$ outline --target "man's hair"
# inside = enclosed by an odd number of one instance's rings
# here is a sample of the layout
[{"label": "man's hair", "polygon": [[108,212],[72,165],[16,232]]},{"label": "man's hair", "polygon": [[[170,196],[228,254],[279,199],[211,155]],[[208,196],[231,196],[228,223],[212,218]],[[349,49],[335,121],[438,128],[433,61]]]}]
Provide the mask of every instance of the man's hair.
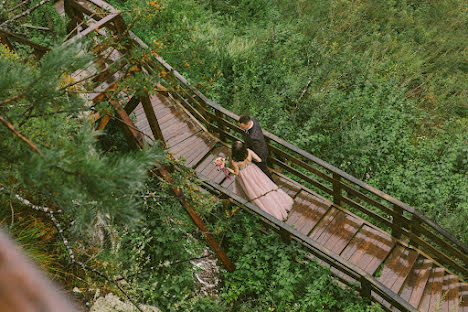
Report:
[{"label": "man's hair", "polygon": [[241,115],[239,119],[239,122],[243,124],[247,124],[251,119],[252,118],[248,115]]}]

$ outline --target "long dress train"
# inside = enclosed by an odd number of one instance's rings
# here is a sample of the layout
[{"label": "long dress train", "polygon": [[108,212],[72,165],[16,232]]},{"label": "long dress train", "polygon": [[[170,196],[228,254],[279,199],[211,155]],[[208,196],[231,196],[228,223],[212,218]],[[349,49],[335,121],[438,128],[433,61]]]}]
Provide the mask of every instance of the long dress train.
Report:
[{"label": "long dress train", "polygon": [[247,163],[243,165],[239,165],[239,172],[235,179],[235,184],[234,191],[241,196],[244,195],[254,204],[278,219],[283,221],[287,219],[288,213],[292,208],[294,200],[282,190],[272,181],[265,174],[262,170],[250,161],[247,161]]}]

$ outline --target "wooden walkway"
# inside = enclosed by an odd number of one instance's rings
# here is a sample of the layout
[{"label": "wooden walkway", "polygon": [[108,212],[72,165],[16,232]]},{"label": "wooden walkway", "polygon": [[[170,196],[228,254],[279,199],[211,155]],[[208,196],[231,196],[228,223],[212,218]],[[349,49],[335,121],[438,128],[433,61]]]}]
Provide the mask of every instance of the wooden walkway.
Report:
[{"label": "wooden walkway", "polygon": [[[361,284],[361,294],[380,301],[388,311],[399,311],[395,306],[400,306],[402,311],[418,311],[468,312],[468,284],[440,262],[446,264],[467,275],[468,247],[455,239],[448,233],[407,205],[375,189],[271,134],[267,134],[268,144],[274,155],[274,166],[306,183],[300,184],[274,169],[272,173],[277,184],[295,200],[285,224],[280,222],[280,228],[289,232],[289,237],[294,237],[293,232],[327,251],[319,252],[311,246],[309,250],[317,256],[332,255],[333,259],[319,262],[331,266],[331,271],[347,285],[357,282]],[[126,95],[125,103],[115,103],[115,113],[128,124],[126,130],[134,140],[144,140],[151,145],[154,140],[162,139],[170,152],[181,159],[201,177],[223,189],[232,190],[234,178],[228,179],[214,166],[213,161],[216,157],[230,155],[229,148],[226,142],[235,140],[240,130],[234,123],[237,116],[209,100],[160,58],[156,57],[157,61],[142,69],[149,72],[158,71],[172,91],[138,98]],[[71,17],[68,29],[78,29],[79,33],[73,40],[94,31],[105,37],[108,31],[124,36],[129,36],[133,44],[148,48],[140,39],[130,32],[125,32],[125,23],[114,8],[101,0],[65,0],[66,6],[60,0],[56,5],[58,11]],[[117,73],[105,79],[89,96],[94,103],[105,97],[122,76]],[[386,227],[390,231],[385,231],[344,208],[342,203],[357,209]],[[311,186],[332,196],[333,202],[311,190]],[[365,208],[364,203],[381,210],[387,217]],[[121,54],[100,63],[107,68]],[[102,129],[109,119],[107,115],[100,119],[98,127]],[[105,17],[94,14],[95,10],[112,12]],[[360,272],[345,270],[351,265],[358,268]],[[390,208],[383,204],[384,200],[394,206]],[[88,15],[88,21],[84,23],[83,15]],[[379,300],[380,295],[386,296],[387,300]]]},{"label": "wooden walkway", "polygon": [[[395,238],[366,221],[338,206],[277,172],[273,172],[274,178],[279,186],[294,199],[294,206],[285,222],[308,236],[332,252],[351,262],[372,275],[420,311],[468,312],[468,284],[420,251]],[[207,131],[175,101],[159,93],[150,98],[169,151],[183,160],[187,166],[193,168],[200,176],[210,180],[228,189],[232,189],[234,179],[228,180],[222,172],[218,171],[212,161],[217,157],[230,155],[229,148],[217,138]],[[153,135],[141,104],[134,111],[136,119],[135,125],[151,139]]]}]

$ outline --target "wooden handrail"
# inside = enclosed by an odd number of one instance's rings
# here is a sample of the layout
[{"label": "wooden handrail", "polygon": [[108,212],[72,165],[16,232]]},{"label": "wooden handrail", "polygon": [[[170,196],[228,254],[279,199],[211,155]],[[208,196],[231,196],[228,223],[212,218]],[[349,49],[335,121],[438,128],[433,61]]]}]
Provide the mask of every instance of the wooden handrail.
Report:
[{"label": "wooden handrail", "polygon": [[[50,50],[49,48],[36,43],[22,36],[8,31],[4,29],[0,28],[0,42],[2,37],[3,37],[7,39],[11,39],[15,41],[26,45],[34,49],[35,55],[39,58],[40,58],[46,53]],[[10,42],[6,42],[9,46],[11,48]]]},{"label": "wooden handrail", "polygon": [[[320,177],[328,182],[335,182],[352,195],[358,195],[358,197],[366,197],[366,202],[377,208],[381,211],[390,215],[399,222],[392,223],[388,221],[383,221],[382,217],[375,213],[368,210],[362,211],[373,219],[386,225],[393,229],[397,226],[411,229],[411,219],[403,215],[405,211],[437,234],[427,234],[429,240],[442,247],[447,247],[449,253],[456,258],[461,260],[466,264],[466,257],[461,257],[460,255],[468,254],[468,247],[421,213],[410,206],[375,188],[316,157],[311,154],[264,130],[264,134],[268,142],[269,148],[281,155],[286,156],[291,160],[309,172]],[[239,116],[231,112],[210,100],[194,87],[179,73],[160,57],[154,54],[154,57],[162,67],[166,71],[206,104],[214,110],[208,114],[215,116],[218,114],[217,120],[221,119],[224,124],[228,124],[231,130],[237,132],[243,132],[236,125],[219,116],[219,114],[226,116],[231,120],[238,121]],[[378,202],[367,195],[352,188],[353,185],[396,207],[402,208],[397,219],[397,211]],[[209,123],[207,127],[211,127],[218,132],[222,132],[225,137],[232,137],[229,132],[219,128],[215,125]],[[445,261],[446,257],[442,252],[438,252],[434,257],[440,257],[443,262],[453,267],[453,261]],[[308,164],[307,160],[325,169],[331,174],[331,176],[324,173]],[[464,275],[468,277],[468,270],[462,265],[456,265],[456,269]],[[445,239],[440,239],[436,242],[430,237],[438,234],[442,235]],[[291,152],[298,155],[304,159],[297,158],[278,147],[285,148]],[[316,185],[322,190],[330,194],[330,190],[322,185]],[[455,245],[461,251],[456,252],[451,248],[449,243]],[[299,177],[307,182],[310,182],[301,173]],[[147,45],[141,45],[141,40],[134,40],[143,47]],[[333,176],[338,176],[343,181],[338,181]],[[297,170],[293,170],[293,175],[298,176]],[[352,207],[356,208],[354,201]],[[278,163],[280,160],[273,159]],[[206,123],[206,120],[199,120]],[[345,181],[351,184],[344,184]],[[133,38],[138,38],[134,34]],[[347,203],[349,203],[349,197]]]},{"label": "wooden handrail", "polygon": [[[468,267],[466,263],[468,247],[414,208],[375,188],[267,131],[263,131],[272,154],[273,161],[296,178],[314,186],[333,197],[335,202],[346,204],[364,213],[369,217],[392,230],[393,235],[403,235],[422,250],[427,250],[432,256],[468,277]],[[168,74],[167,78],[162,77],[161,82],[165,81],[172,94],[210,131],[227,140],[237,140],[239,133],[243,132],[237,125],[239,116],[207,98],[178,72],[158,55],[152,53],[153,62],[146,65],[159,71],[164,71]],[[292,234],[293,238],[313,249],[316,256],[353,279],[361,283],[360,293],[370,297],[371,291],[378,294],[395,307],[403,311],[416,311],[410,305],[367,273],[338,256],[330,254],[327,250],[318,245],[304,234],[273,218],[259,209],[252,205],[248,208],[279,229]],[[114,8],[101,0],[87,0],[96,6],[113,14],[119,14]],[[146,49],[150,49],[143,41],[129,30],[125,32],[136,45]],[[385,217],[357,202],[355,197],[385,213]],[[245,204],[245,200],[223,191],[239,204]],[[332,189],[321,182],[310,178],[310,174],[314,175],[331,185]],[[446,254],[439,251],[436,247],[447,247]],[[390,204],[389,208],[379,201]],[[463,261],[462,265],[458,264],[457,259]],[[299,170],[292,166],[299,166]],[[436,236],[440,234],[443,238]]]},{"label": "wooden handrail", "polygon": [[[412,311],[416,312],[417,310],[407,302],[371,275],[342,257],[334,254],[316,242],[308,236],[285,223],[275,218],[249,201],[241,197],[229,190],[219,185],[200,175],[202,185],[207,189],[215,193],[221,194],[239,206],[247,208],[248,211],[253,213],[274,227],[278,230],[283,230],[290,234],[296,241],[305,246],[313,253],[313,255],[346,275],[352,279],[360,283],[359,289],[359,293],[368,292],[368,297],[375,301],[378,299],[371,296],[371,290],[377,294],[387,302],[401,311]],[[356,286],[344,280],[341,280],[349,286],[356,288]]]},{"label": "wooden handrail", "polygon": [[[440,247],[446,247],[448,253],[455,258],[463,261],[464,265],[454,265],[455,260],[447,261],[445,253],[438,251],[435,255],[431,249],[433,257],[439,258],[444,263],[454,268],[465,276],[468,276],[466,257],[459,256],[468,254],[468,247],[421,213],[410,206],[352,176],[269,132],[263,131],[270,149],[281,156],[285,156],[305,170],[327,181],[340,186],[342,190],[347,191],[352,195],[357,196],[381,211],[392,216],[394,221],[388,221],[382,216],[359,205],[360,210],[373,219],[391,228],[393,234],[408,233],[407,230],[401,231],[402,226],[408,229],[412,228],[411,222],[419,221],[428,228],[425,232],[418,232],[419,235],[430,234],[425,235],[428,240]],[[242,133],[241,128],[221,117],[223,115],[236,122],[240,117],[210,100],[192,85],[179,73],[167,63],[159,55],[153,55],[161,67],[175,78],[180,84],[184,86],[208,106],[214,112],[199,112],[200,115],[211,115],[235,132]],[[323,191],[333,195],[330,189],[318,182],[315,183],[301,173],[277,159],[273,159],[277,164],[305,182],[311,183]],[[235,139],[229,132],[209,122],[208,124],[206,118],[199,120],[217,133],[226,138]],[[353,186],[365,191],[398,209],[388,207],[354,188]],[[310,162],[327,170],[329,174],[322,172],[306,162]],[[346,203],[357,209],[357,203],[348,197]],[[141,40],[137,40],[135,35],[131,34],[135,42],[143,47],[148,47]],[[298,158],[281,149],[282,148],[298,155]],[[437,235],[442,235],[444,239],[431,239]],[[403,212],[407,213],[414,218],[404,216]],[[454,248],[450,243],[460,250],[454,252]],[[411,233],[413,238],[416,233]],[[188,98],[184,102],[192,100]]]}]

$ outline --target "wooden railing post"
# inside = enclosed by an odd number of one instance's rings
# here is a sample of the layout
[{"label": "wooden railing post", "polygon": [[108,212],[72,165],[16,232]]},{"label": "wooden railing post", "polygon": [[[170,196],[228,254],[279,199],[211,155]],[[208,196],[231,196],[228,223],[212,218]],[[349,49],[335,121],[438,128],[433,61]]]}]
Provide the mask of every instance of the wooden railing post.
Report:
[{"label": "wooden railing post", "polygon": [[72,2],[75,0],[64,0],[64,10],[66,14],[70,19],[69,23],[66,26],[67,34],[69,34],[73,32],[77,32],[77,29],[75,29],[84,18],[83,13],[77,10],[73,7]]},{"label": "wooden railing post", "polygon": [[403,210],[400,206],[396,205],[394,205],[394,209],[393,210],[395,213],[396,214],[392,216],[392,228],[391,233],[393,237],[397,238],[401,238],[402,232],[401,234],[402,220]]},{"label": "wooden railing post", "polygon": [[360,293],[361,297],[366,298],[371,298],[371,286],[369,281],[363,276],[361,276],[360,281],[361,286],[360,291]]},{"label": "wooden railing post", "polygon": [[226,142],[226,139],[225,134],[226,128],[223,121],[223,116],[221,112],[217,110],[215,112],[217,127],[218,125],[218,131],[220,138],[222,142]]},{"label": "wooden railing post", "polygon": [[283,228],[280,228],[280,229],[279,233],[281,238],[285,243],[289,244],[291,240],[291,236],[289,232]]},{"label": "wooden railing post", "polygon": [[[418,236],[419,232],[417,229],[416,224],[418,221],[419,223],[417,216],[413,214],[411,218],[409,229],[410,233],[411,233],[416,236]],[[415,247],[416,249],[418,246],[418,244],[411,239],[410,240],[409,244]]]},{"label": "wooden railing post", "polygon": [[337,173],[333,173],[333,180],[334,178],[333,185],[333,200],[334,204],[335,204],[342,207],[342,189],[340,184],[341,178]]},{"label": "wooden railing post", "polygon": [[165,146],[165,141],[161,130],[155,113],[148,93],[146,91],[144,95],[140,97],[140,100],[143,106],[144,111],[149,124],[155,139],[157,139],[161,141],[162,146],[166,147]]},{"label": "wooden railing post", "polygon": [[12,44],[10,42],[8,38],[5,34],[1,33],[0,34],[0,43],[4,44],[5,45],[13,52],[14,52],[14,48]]}]

